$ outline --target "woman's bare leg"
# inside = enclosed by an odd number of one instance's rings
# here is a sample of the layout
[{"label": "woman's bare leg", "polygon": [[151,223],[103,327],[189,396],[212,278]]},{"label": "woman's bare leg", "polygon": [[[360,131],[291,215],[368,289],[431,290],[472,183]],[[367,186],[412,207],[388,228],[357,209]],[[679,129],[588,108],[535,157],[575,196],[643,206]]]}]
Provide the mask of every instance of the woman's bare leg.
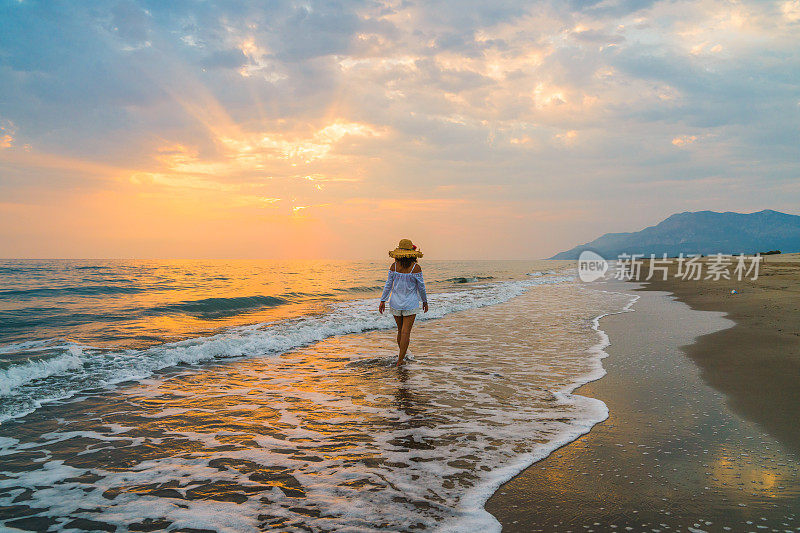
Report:
[{"label": "woman's bare leg", "polygon": [[403,321],[403,317],[401,316],[394,316],[397,326],[397,343],[399,348],[401,341],[401,334]]},{"label": "woman's bare leg", "polygon": [[416,315],[403,316],[402,326],[400,332],[399,348],[400,350],[397,365],[398,366],[402,365],[410,342],[410,335],[415,319]]}]

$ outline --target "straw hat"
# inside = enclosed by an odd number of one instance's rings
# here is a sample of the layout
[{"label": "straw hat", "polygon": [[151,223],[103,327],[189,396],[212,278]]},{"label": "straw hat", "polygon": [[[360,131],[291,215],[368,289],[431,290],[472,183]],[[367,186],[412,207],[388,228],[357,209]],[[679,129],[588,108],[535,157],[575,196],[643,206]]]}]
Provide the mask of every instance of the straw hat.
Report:
[{"label": "straw hat", "polygon": [[398,246],[395,250],[389,252],[389,256],[396,259],[406,257],[414,257],[419,258],[423,256],[423,253],[417,249],[417,247],[413,244],[411,240],[407,239],[401,239]]}]

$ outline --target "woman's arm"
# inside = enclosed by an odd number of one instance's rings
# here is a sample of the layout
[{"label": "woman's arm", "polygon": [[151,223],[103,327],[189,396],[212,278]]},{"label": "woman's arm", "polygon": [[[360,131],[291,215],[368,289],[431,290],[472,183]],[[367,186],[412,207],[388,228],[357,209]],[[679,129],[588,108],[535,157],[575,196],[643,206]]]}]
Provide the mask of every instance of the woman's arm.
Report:
[{"label": "woman's arm", "polygon": [[393,285],[393,281],[394,271],[390,269],[383,291],[381,298],[381,302],[385,302],[389,296]]},{"label": "woman's arm", "polygon": [[425,284],[423,276],[421,267],[416,264],[415,269],[419,268],[419,272],[413,272],[417,275],[415,277],[417,280],[418,292],[421,300],[423,304],[423,308],[424,312],[428,312],[428,304]]}]

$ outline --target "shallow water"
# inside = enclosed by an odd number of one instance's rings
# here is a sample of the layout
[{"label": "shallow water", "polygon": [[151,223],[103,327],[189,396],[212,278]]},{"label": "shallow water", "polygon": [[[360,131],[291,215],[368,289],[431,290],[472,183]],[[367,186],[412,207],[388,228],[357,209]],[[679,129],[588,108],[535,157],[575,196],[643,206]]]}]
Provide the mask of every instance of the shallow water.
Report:
[{"label": "shallow water", "polygon": [[[74,342],[100,347],[141,348],[218,330],[222,328],[298,316],[324,310],[326,304],[337,301],[374,297],[380,294],[390,262],[322,261],[178,261],[0,260],[0,345],[67,338]],[[446,292],[477,281],[505,281],[523,279],[527,274],[554,268],[554,264],[543,261],[426,261],[422,263],[431,292]]]},{"label": "shallow water", "polygon": [[[585,432],[608,414],[602,402],[568,393],[581,382],[601,376],[602,337],[594,328],[596,315],[622,310],[631,297],[586,290],[559,273],[469,287],[466,292],[432,294],[431,303],[442,302],[437,319],[422,321],[414,330],[411,359],[404,369],[394,369],[394,332],[385,330],[327,336],[318,342],[269,353],[261,351],[239,359],[206,359],[199,365],[170,367],[151,372],[148,378],[119,384],[113,389],[84,389],[69,399],[44,404],[30,414],[3,423],[0,504],[5,506],[0,519],[7,526],[46,529],[116,527],[118,531],[198,528],[220,531],[267,530],[363,531],[497,528],[497,523],[481,506],[498,484],[553,449]],[[353,300],[341,304],[346,309],[367,313],[374,301]],[[352,323],[354,315],[329,317],[329,323]],[[244,330],[263,340],[263,327]]]},{"label": "shallow water", "polygon": [[[46,401],[68,398],[88,388],[111,387],[128,380],[139,380],[177,364],[199,365],[222,358],[273,355],[335,335],[394,327],[392,318],[374,313],[388,267],[386,263],[299,261],[178,262],[0,261],[0,421],[30,413]],[[504,301],[524,291],[531,284],[561,282],[565,276],[544,273],[560,266],[545,262],[425,262],[425,273],[434,305],[426,318],[438,317],[457,311]],[[474,279],[484,283],[460,283],[462,279]]]}]

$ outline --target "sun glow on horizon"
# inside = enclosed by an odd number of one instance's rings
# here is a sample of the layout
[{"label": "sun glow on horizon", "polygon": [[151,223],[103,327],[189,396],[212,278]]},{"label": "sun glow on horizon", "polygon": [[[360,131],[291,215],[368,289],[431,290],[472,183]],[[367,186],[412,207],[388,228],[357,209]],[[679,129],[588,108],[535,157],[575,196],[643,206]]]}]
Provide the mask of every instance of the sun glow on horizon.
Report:
[{"label": "sun glow on horizon", "polygon": [[[706,1],[573,8],[525,3],[470,14],[457,4],[417,5],[390,2],[362,5],[276,3],[269,8],[245,2],[237,11],[224,5],[142,6],[132,0],[124,10],[100,7],[94,12],[68,0],[54,19],[51,6],[22,3],[2,7],[8,31],[0,35],[0,73],[5,83],[0,115],[1,244],[11,256],[191,256],[372,257],[390,235],[414,231],[448,257],[472,256],[458,245],[466,227],[487,245],[479,254],[494,257],[542,257],[595,237],[596,229],[626,230],[687,209],[753,210],[753,206],[792,210],[800,191],[786,186],[798,174],[792,139],[800,119],[795,84],[779,73],[794,65],[800,6],[797,0],[774,3]],[[721,175],[742,185],[734,193],[713,188]],[[611,215],[624,210],[633,218],[622,224]],[[669,194],[651,194],[669,186]]]}]

